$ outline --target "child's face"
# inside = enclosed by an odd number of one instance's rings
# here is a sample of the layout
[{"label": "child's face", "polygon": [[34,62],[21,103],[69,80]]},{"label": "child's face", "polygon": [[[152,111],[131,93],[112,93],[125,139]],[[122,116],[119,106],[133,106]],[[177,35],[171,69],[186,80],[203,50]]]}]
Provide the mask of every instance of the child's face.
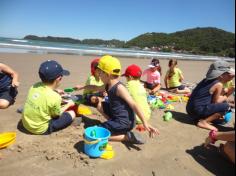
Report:
[{"label": "child's face", "polygon": [[236,76],[229,73],[225,73],[221,75],[221,77],[223,81],[223,82],[227,82],[232,80],[232,79]]},{"label": "child's face", "polygon": [[152,67],[154,68],[150,68],[152,72],[155,72],[157,69],[157,67]]},{"label": "child's face", "polygon": [[99,69],[96,69],[95,71],[95,75],[93,75],[97,78],[101,77],[100,76],[100,72]]},{"label": "child's face", "polygon": [[104,84],[107,84],[109,81],[109,75],[103,71],[101,70],[99,70],[99,76]]}]

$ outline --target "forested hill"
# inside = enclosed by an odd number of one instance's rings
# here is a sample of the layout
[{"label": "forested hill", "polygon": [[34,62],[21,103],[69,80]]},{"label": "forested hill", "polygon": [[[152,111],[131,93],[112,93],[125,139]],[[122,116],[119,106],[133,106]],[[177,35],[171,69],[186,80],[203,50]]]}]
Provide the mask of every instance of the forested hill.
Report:
[{"label": "forested hill", "polygon": [[49,35],[48,37],[26,36],[24,39],[38,40],[60,42],[66,42],[78,44],[83,44],[102,45],[114,47],[137,48],[147,50],[167,52],[187,53],[191,54],[212,55],[231,57],[235,57],[235,34],[216,28],[209,27],[207,28],[197,28],[180,31],[173,33],[146,33],[132,39],[126,42],[118,40],[107,40],[93,39],[77,40],[69,38],[50,37]]}]

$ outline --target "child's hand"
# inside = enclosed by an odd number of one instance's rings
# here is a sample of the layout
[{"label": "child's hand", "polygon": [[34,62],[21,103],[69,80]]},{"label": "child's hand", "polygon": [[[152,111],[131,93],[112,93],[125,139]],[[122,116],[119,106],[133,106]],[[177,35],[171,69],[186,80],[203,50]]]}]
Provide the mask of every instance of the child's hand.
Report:
[{"label": "child's hand", "polygon": [[63,95],[66,93],[64,91],[60,89],[57,89],[55,90],[58,94]]},{"label": "child's hand", "polygon": [[69,100],[66,105],[69,107],[71,107],[75,105],[75,103],[71,100]]},{"label": "child's hand", "polygon": [[12,82],[12,87],[19,87],[19,85],[20,83],[16,80],[13,79]]},{"label": "child's hand", "polygon": [[158,130],[150,125],[146,124],[144,124],[145,129],[149,132],[149,135],[152,139],[155,135],[159,135],[160,134]]}]

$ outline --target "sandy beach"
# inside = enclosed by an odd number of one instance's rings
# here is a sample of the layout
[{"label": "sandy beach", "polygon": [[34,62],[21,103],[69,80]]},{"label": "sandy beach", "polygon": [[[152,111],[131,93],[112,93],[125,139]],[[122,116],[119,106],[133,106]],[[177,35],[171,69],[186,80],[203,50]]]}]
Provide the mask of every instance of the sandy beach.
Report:
[{"label": "sandy beach", "polygon": [[[19,175],[26,176],[71,176],[75,175],[86,176],[211,176],[215,175],[220,176],[228,176],[235,175],[235,166],[228,162],[217,153],[217,148],[213,146],[207,149],[202,146],[205,139],[208,134],[207,130],[196,128],[186,113],[185,109],[186,103],[174,103],[175,110],[172,111],[174,117],[171,121],[165,122],[162,118],[165,110],[154,110],[150,122],[154,126],[158,128],[161,134],[157,137],[153,139],[149,139],[147,133],[141,133],[147,140],[147,144],[140,146],[128,146],[121,143],[111,143],[117,155],[112,160],[94,159],[88,158],[83,152],[83,140],[84,122],[79,126],[73,125],[63,130],[47,136],[31,135],[25,133],[19,126],[21,115],[16,112],[18,108],[22,107],[26,98],[29,89],[32,84],[39,81],[38,70],[40,63],[48,59],[53,59],[59,61],[66,69],[70,70],[71,76],[63,78],[61,89],[73,86],[77,84],[83,85],[85,82],[90,71],[90,61],[97,57],[91,56],[68,55],[58,54],[6,54],[0,53],[0,62],[7,64],[16,70],[20,76],[20,81],[19,94],[15,104],[6,110],[0,110],[0,133],[9,131],[13,131],[17,133],[17,138],[15,143],[7,149],[0,150],[0,154],[4,158],[0,160],[0,176],[14,176]],[[185,76],[185,82],[192,83],[198,83],[205,75],[211,62],[207,61],[187,61],[181,60],[178,64]],[[120,58],[123,72],[128,65],[135,63],[145,69],[150,61],[149,59],[137,58]],[[163,72],[162,79],[163,81],[168,64],[168,60],[160,60]],[[233,122],[220,128],[222,130],[232,130],[234,119]],[[95,113],[98,119],[102,118]],[[215,145],[219,146],[219,142]]]}]

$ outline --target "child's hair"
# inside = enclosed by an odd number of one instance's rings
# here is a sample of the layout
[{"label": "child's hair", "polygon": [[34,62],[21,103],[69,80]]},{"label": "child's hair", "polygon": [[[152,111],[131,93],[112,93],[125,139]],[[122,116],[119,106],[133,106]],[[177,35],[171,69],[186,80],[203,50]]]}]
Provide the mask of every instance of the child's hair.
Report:
[{"label": "child's hair", "polygon": [[162,74],[162,70],[161,72],[162,69],[161,68],[159,59],[153,58],[151,62],[152,63],[154,63],[154,65],[160,65],[158,66],[158,70],[160,74],[161,76]]},{"label": "child's hair", "polygon": [[[177,60],[176,59],[173,59],[169,60],[169,62],[168,66],[170,67],[174,65],[175,67],[177,64]],[[171,70],[169,70],[168,78],[171,78],[174,74],[174,70],[169,69]]]},{"label": "child's hair", "polygon": [[[44,77],[43,75],[39,73],[39,76],[42,82],[46,84],[53,84],[54,82],[58,77],[54,79],[50,79],[50,80]],[[61,74],[61,76],[62,76],[62,75]]]}]

